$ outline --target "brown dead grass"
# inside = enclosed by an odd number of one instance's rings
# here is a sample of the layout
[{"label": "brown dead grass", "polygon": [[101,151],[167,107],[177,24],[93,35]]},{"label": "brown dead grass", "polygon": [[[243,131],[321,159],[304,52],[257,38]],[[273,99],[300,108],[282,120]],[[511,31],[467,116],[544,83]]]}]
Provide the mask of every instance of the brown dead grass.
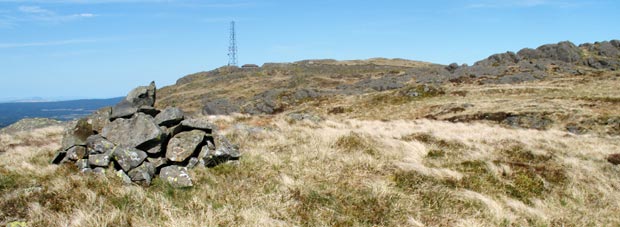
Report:
[{"label": "brown dead grass", "polygon": [[610,226],[620,224],[615,216],[620,210],[620,186],[616,181],[620,169],[606,162],[606,155],[620,150],[620,141],[615,137],[602,137],[590,135],[572,135],[556,130],[541,131],[503,128],[479,123],[469,124],[426,120],[408,121],[327,120],[318,124],[307,121],[290,124],[282,117],[266,120],[259,117],[236,116],[215,118],[230,138],[240,145],[244,154],[239,165],[225,164],[212,169],[196,169],[192,171],[196,187],[182,190],[171,188],[157,179],[151,187],[124,186],[109,172],[106,177],[79,174],[72,165],[54,166],[47,163],[60,141],[61,128],[49,128],[19,135],[0,135],[0,146],[7,151],[0,154],[0,224],[23,220],[32,226],[295,226]]}]

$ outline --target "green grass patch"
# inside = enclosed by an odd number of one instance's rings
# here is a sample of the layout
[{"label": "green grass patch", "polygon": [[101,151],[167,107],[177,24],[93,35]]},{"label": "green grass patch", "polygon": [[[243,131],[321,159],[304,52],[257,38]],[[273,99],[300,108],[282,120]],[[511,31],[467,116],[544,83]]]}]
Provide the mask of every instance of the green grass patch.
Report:
[{"label": "green grass patch", "polygon": [[352,153],[361,152],[366,153],[370,155],[374,155],[378,153],[378,152],[374,146],[374,143],[371,138],[362,135],[354,132],[350,132],[349,134],[338,137],[333,146],[335,148],[347,153]]}]

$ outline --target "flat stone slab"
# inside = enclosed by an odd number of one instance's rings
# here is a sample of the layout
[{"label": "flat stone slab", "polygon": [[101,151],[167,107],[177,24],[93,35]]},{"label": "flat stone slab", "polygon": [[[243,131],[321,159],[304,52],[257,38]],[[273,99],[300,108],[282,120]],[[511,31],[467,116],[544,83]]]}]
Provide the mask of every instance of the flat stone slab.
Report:
[{"label": "flat stone slab", "polygon": [[205,132],[198,130],[193,130],[188,132],[182,132],[174,136],[169,142],[166,151],[166,158],[174,162],[183,162],[193,154],[204,141],[206,134]]},{"label": "flat stone slab", "polygon": [[151,116],[141,113],[139,113],[130,119],[117,119],[109,124],[103,129],[102,136],[106,138],[113,143],[117,145],[131,147],[137,147],[162,140],[163,133],[159,126],[156,124]]}]

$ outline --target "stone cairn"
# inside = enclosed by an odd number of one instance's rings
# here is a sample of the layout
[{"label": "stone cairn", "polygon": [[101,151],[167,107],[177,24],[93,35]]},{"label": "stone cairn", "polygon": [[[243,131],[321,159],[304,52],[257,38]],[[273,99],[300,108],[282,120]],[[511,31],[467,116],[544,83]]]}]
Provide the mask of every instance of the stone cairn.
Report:
[{"label": "stone cairn", "polygon": [[212,167],[231,160],[238,160],[240,156],[237,146],[230,143],[224,136],[216,134],[216,128],[214,124],[205,120],[186,118],[185,114],[178,108],[170,107],[161,111],[154,108],[156,88],[154,81],[148,86],[142,86],[134,89],[120,102],[113,107],[102,108],[86,118],[78,120],[65,132],[62,143],[62,147],[51,160],[52,164],[74,163],[80,172],[104,174],[106,170],[114,170],[116,174],[125,184],[138,183],[144,185],[150,185],[152,180],[157,176],[174,187],[189,187],[194,186],[187,170],[197,167]]}]

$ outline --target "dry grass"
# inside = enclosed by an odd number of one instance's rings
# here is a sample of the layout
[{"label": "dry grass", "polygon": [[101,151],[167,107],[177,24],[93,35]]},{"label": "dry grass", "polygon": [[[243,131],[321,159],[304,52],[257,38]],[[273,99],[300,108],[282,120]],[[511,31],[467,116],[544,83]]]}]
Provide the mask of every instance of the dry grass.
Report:
[{"label": "dry grass", "polygon": [[620,220],[615,216],[620,210],[620,186],[616,181],[620,168],[605,162],[606,155],[620,151],[620,142],[617,138],[588,135],[578,136],[555,130],[542,131],[505,128],[478,123],[474,124],[454,123],[427,120],[409,121],[327,120],[318,124],[305,121],[290,124],[282,117],[269,118],[237,116],[214,118],[228,136],[241,146],[244,155],[239,165],[225,164],[212,169],[196,169],[192,172],[196,187],[184,190],[173,189],[157,180],[152,187],[124,186],[109,172],[105,178],[79,174],[73,166],[53,166],[46,163],[59,145],[61,128],[47,128],[24,134],[0,136],[0,147],[6,152],[0,153],[0,224],[15,221],[24,221],[33,226],[330,226],[619,226]]}]

